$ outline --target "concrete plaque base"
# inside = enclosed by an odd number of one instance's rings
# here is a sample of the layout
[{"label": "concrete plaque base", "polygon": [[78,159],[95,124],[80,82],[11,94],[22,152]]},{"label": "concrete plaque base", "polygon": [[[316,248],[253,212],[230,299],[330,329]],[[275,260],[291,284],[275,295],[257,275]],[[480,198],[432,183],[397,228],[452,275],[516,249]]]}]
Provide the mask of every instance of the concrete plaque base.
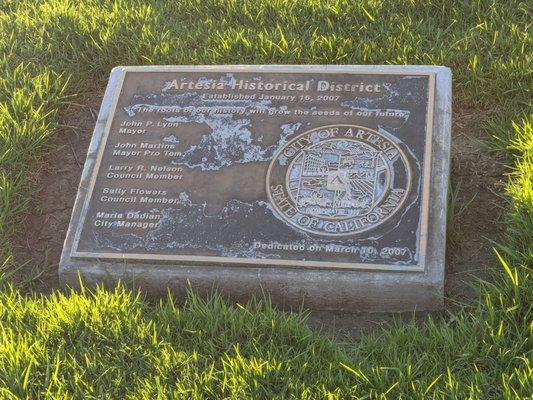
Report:
[{"label": "concrete plaque base", "polygon": [[170,289],[183,297],[188,286],[202,293],[216,288],[237,302],[268,293],[274,304],[287,308],[304,304],[307,308],[352,311],[395,311],[439,309],[443,304],[446,215],[451,131],[451,74],[448,68],[432,66],[166,66],[158,67],[116,67],[111,74],[88,153],[60,263],[60,279],[64,285],[78,286],[80,275],[86,284],[132,282],[156,296]]}]

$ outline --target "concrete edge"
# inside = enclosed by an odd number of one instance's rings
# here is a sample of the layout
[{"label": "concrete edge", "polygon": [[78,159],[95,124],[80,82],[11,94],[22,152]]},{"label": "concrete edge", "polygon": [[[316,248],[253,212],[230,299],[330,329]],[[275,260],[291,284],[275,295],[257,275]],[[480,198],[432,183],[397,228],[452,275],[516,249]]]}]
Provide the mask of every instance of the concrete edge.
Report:
[{"label": "concrete edge", "polygon": [[441,307],[444,307],[444,292],[446,245],[447,219],[448,197],[451,155],[452,94],[452,70],[443,66],[436,75],[436,91],[434,118],[433,125],[434,133],[432,155],[431,194],[432,204],[430,211],[427,252],[428,256],[426,266],[428,273],[433,275],[432,280],[437,283],[438,291],[442,301]]},{"label": "concrete edge", "polygon": [[63,282],[63,276],[68,268],[67,263],[70,259],[70,255],[75,234],[76,234],[77,226],[84,203],[98,152],[100,147],[101,141],[109,115],[109,110],[122,75],[126,73],[124,67],[116,67],[111,70],[107,86],[102,101],[87,153],[72,211],[70,220],[63,246],[58,271],[61,285]]},{"label": "concrete edge", "polygon": [[312,64],[308,65],[296,64],[275,64],[269,65],[247,64],[224,64],[222,65],[175,65],[139,66],[119,66],[112,68],[122,71],[140,72],[145,71],[159,72],[192,71],[223,71],[228,69],[242,71],[279,71],[287,69],[291,71],[303,72],[307,71],[314,72],[324,70],[334,72],[342,72],[346,71],[351,72],[366,73],[377,73],[382,72],[386,73],[401,72],[447,74],[451,74],[451,69],[445,66],[425,65],[346,65]]}]

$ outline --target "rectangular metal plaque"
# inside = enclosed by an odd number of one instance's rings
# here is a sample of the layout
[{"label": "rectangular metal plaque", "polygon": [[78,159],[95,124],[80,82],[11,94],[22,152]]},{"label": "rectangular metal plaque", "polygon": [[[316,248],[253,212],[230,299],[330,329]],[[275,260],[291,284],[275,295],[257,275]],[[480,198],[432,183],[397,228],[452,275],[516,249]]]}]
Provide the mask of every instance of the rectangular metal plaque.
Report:
[{"label": "rectangular metal plaque", "polygon": [[451,72],[445,66],[239,66],[185,66],[115,67],[111,73],[85,163],[59,267],[61,283],[77,287],[81,277],[87,286],[133,280],[147,292],[163,296],[169,289],[183,299],[189,286],[201,294],[216,288],[238,302],[267,293],[274,304],[284,307],[304,306],[315,309],[386,311],[439,309],[443,304],[446,216],[451,130]]},{"label": "rectangular metal plaque", "polygon": [[269,266],[424,271],[427,241],[433,125],[435,74],[430,72],[343,71],[317,68],[309,70],[279,67],[273,70],[266,67],[238,69],[229,66],[215,68],[181,67],[149,69],[125,68],[116,86],[72,244],[71,258],[88,259],[199,264],[241,264]]}]

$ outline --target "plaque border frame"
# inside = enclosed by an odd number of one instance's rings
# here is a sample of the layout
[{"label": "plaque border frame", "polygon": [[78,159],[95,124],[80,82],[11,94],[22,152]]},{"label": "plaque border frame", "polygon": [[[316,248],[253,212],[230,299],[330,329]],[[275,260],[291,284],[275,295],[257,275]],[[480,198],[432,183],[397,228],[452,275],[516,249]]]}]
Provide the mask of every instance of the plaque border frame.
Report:
[{"label": "plaque border frame", "polygon": [[[117,85],[112,93],[112,98],[102,137],[98,144],[98,151],[95,164],[91,166],[89,186],[84,198],[81,212],[76,228],[70,254],[71,259],[137,263],[160,263],[171,264],[176,261],[195,265],[229,267],[237,265],[263,267],[278,267],[290,269],[297,268],[356,270],[422,272],[426,271],[426,257],[428,241],[429,198],[430,194],[433,136],[433,124],[435,109],[436,72],[394,71],[377,71],[365,66],[287,65],[222,65],[218,66],[133,66],[121,67]],[[420,220],[420,235],[418,239],[419,253],[418,265],[373,264],[321,261],[307,261],[287,259],[272,259],[211,256],[177,255],[133,253],[83,252],[77,250],[99,170],[122,89],[128,72],[138,73],[169,72],[236,72],[279,73],[309,73],[371,75],[387,75],[428,76],[428,92],[426,122],[426,140],[424,152],[424,167],[422,173]],[[362,68],[354,71],[354,67]]]}]

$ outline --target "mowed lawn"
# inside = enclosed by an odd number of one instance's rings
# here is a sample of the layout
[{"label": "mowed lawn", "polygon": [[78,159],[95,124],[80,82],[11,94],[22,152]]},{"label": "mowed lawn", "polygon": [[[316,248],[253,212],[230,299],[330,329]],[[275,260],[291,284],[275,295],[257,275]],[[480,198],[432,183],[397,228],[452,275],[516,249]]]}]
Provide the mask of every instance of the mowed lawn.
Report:
[{"label": "mowed lawn", "polygon": [[[450,0],[276,0],[76,1],[0,0],[0,283],[0,399],[260,399],[431,398],[480,399],[531,398],[533,391],[533,287],[531,276],[533,261],[533,142],[531,6],[524,1]],[[33,294],[28,286],[10,284],[15,265],[13,240],[28,212],[34,192],[30,177],[35,168],[46,156],[48,141],[58,130],[71,102],[82,102],[95,93],[102,94],[109,71],[116,65],[161,64],[236,64],[436,64],[451,67],[454,75],[454,107],[482,115],[477,124],[486,132],[485,145],[509,158],[509,178],[505,194],[507,235],[504,242],[495,244],[495,273],[490,282],[480,282],[478,300],[423,326],[398,322],[383,332],[354,343],[338,343],[306,328],[304,314],[283,314],[261,301],[240,305],[229,305],[216,295],[206,301],[191,295],[186,305],[180,308],[170,299],[154,304],[124,288],[109,291],[58,293],[45,297]]]}]

